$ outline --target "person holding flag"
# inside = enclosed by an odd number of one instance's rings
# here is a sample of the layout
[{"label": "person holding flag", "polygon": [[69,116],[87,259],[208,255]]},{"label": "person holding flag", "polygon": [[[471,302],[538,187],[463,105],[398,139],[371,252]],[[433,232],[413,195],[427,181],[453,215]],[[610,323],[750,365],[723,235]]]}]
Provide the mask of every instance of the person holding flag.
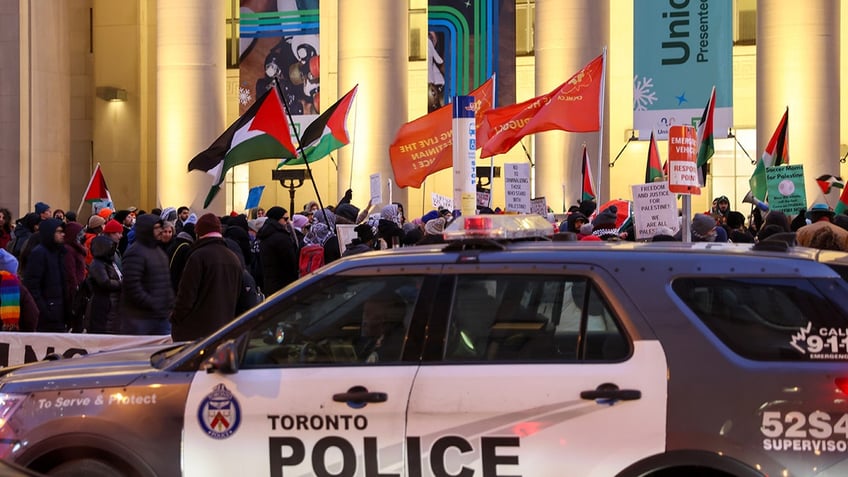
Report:
[{"label": "person holding flag", "polygon": [[777,128],[773,134],[760,160],[758,161],[754,172],[749,180],[749,183],[753,197],[767,203],[767,193],[766,168],[783,165],[789,163],[788,130],[788,106]]}]

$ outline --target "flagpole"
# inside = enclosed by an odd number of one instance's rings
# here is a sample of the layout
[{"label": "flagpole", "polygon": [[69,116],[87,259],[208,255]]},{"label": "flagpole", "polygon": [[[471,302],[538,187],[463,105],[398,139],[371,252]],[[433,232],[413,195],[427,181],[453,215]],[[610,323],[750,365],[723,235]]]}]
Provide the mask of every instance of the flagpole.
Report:
[{"label": "flagpole", "polygon": [[[309,178],[312,183],[321,210],[323,211],[324,209],[323,203],[315,181],[312,174],[307,155],[306,154],[298,132],[297,128],[292,127],[296,138],[298,142],[298,147],[305,163]],[[289,119],[289,123],[293,126],[294,125],[293,118],[281,87],[280,82],[275,79],[274,83],[277,89],[282,103]],[[322,212],[327,226],[331,233],[335,233],[335,231],[331,229],[327,214]],[[293,210],[289,212],[292,215],[296,213]]]},{"label": "flagpole", "polygon": [[84,191],[82,199],[76,213],[78,217],[82,207],[85,201],[85,197],[87,193],[90,189],[97,172],[100,167],[100,163],[98,162],[93,172],[87,187]]},{"label": "flagpole", "polygon": [[607,47],[604,45],[602,56],[603,56],[599,99],[599,139],[598,162],[598,173],[596,193],[596,204],[602,204],[601,196],[602,188],[601,190],[603,173],[602,164],[603,139],[604,123],[604,110],[605,88],[605,80],[607,65]]}]

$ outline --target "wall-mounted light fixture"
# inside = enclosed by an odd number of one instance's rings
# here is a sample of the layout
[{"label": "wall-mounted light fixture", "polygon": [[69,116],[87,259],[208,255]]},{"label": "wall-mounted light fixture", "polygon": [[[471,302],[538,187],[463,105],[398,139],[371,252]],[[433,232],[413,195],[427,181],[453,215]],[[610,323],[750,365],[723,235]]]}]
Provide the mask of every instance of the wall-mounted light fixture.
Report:
[{"label": "wall-mounted light fixture", "polygon": [[105,87],[96,87],[96,93],[97,97],[106,101],[113,102],[123,102],[127,101],[127,91],[124,89],[113,87],[107,86]]}]

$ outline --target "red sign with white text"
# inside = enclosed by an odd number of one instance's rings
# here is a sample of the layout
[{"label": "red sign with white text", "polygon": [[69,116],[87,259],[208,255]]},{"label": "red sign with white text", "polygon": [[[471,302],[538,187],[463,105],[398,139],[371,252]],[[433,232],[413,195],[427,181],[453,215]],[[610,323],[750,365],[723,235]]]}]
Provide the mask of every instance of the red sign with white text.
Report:
[{"label": "red sign with white text", "polygon": [[697,163],[698,146],[695,127],[686,125],[676,125],[669,128],[668,156],[669,172],[669,191],[678,194],[689,194],[700,195],[699,177]]}]

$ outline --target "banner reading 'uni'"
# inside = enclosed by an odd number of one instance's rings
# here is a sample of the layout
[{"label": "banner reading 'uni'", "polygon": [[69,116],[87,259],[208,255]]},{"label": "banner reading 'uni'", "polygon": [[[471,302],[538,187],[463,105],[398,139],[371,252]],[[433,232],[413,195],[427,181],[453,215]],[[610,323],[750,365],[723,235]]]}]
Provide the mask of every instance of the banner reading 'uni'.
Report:
[{"label": "banner reading 'uni'", "polygon": [[667,140],[669,128],[674,125],[689,125],[696,126],[709,99],[712,87],[716,86],[716,100],[714,126],[716,137],[724,137],[732,124],[732,0],[682,0],[674,2],[655,0],[634,0],[634,83],[633,87],[634,129],[638,130],[641,138],[648,138],[652,130],[656,132],[656,139]]}]

